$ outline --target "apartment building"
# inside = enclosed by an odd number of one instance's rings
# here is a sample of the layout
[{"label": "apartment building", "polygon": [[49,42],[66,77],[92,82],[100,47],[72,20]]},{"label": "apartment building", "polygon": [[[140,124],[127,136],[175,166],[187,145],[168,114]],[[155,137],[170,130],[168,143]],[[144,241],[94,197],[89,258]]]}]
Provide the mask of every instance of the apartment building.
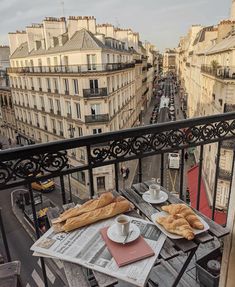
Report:
[{"label": "apartment building", "polygon": [[164,53],[163,54],[163,74],[165,75],[169,73],[171,73],[175,74],[176,70],[176,51],[173,49],[166,49]]},{"label": "apartment building", "polygon": [[0,134],[8,138],[15,138],[16,123],[15,120],[14,108],[13,108],[11,92],[9,85],[9,79],[6,70],[10,65],[9,54],[10,56],[10,50],[8,46],[0,46]]},{"label": "apartment building", "polygon": [[[18,129],[25,137],[36,142],[47,142],[67,138],[79,137],[85,135],[101,133],[130,127],[141,124],[141,113],[147,106],[148,101],[151,96],[147,86],[147,58],[146,51],[141,42],[138,34],[129,29],[116,28],[110,24],[97,25],[95,17],[76,17],[72,16],[67,19],[47,17],[42,23],[28,26],[25,31],[18,31],[9,34],[10,50],[11,50],[9,74]],[[113,177],[113,171],[111,167],[102,167],[94,170],[95,182],[95,188],[97,192],[111,190],[114,186]],[[79,172],[71,177],[76,186],[75,193],[79,191],[86,192],[89,186],[87,173]],[[70,165],[77,166],[86,160],[86,151],[82,149],[70,151]]]},{"label": "apartment building", "polygon": [[[222,21],[216,25],[205,27],[198,25],[191,27],[187,35],[181,39],[177,51],[177,73],[184,89],[182,93],[182,101],[186,95],[188,108],[187,112],[189,117],[194,117],[221,113],[235,110],[235,101],[234,97],[235,91],[235,54],[234,50],[235,44],[235,33],[234,29],[235,21],[235,3],[233,0],[230,19]],[[233,159],[234,142],[229,141],[222,144],[219,162],[220,162],[219,177],[217,189],[217,200],[216,202],[217,208],[226,209],[229,195],[231,174]],[[215,170],[218,157],[217,151],[218,149],[217,145],[212,144],[205,147],[204,154],[203,168],[204,178],[208,194],[210,201],[215,187]]]}]

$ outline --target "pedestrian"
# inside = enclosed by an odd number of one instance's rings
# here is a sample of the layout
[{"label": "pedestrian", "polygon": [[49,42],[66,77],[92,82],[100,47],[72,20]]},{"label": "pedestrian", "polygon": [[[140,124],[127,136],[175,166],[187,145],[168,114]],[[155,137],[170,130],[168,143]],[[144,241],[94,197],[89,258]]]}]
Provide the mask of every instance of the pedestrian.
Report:
[{"label": "pedestrian", "polygon": [[186,150],[185,155],[185,160],[187,163],[188,157],[188,152]]}]

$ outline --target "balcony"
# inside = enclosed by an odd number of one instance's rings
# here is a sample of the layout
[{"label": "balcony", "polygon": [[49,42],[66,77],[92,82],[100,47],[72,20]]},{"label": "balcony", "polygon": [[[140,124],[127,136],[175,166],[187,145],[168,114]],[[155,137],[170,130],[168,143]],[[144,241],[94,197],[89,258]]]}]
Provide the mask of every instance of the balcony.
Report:
[{"label": "balcony", "polygon": [[7,69],[8,73],[15,73],[34,74],[67,74],[88,73],[92,73],[103,72],[119,70],[127,69],[135,67],[135,63],[109,63],[107,64],[82,65],[52,66],[46,66],[24,67],[15,67],[9,68]]},{"label": "balcony", "polygon": [[[94,196],[95,192],[94,186],[95,178],[93,174],[94,169],[98,167],[112,166],[114,171],[112,175],[117,192],[123,188],[120,184],[119,177],[120,170],[117,166],[135,159],[139,162],[137,178],[138,182],[143,182],[143,172],[145,167],[142,164],[144,159],[150,160],[151,156],[156,156],[164,160],[159,160],[159,167],[156,166],[154,172],[158,172],[162,186],[164,183],[166,174],[164,172],[166,155],[172,151],[178,151],[184,153],[185,149],[198,147],[203,153],[203,147],[208,144],[226,141],[235,139],[235,113],[230,113],[180,121],[140,127],[112,132],[103,134],[99,134],[47,143],[8,149],[0,152],[0,162],[2,173],[0,180],[0,191],[10,198],[10,193],[7,193],[7,189],[13,188],[15,189],[24,185],[29,185],[34,182],[38,173],[44,171],[40,179],[58,178],[60,183],[62,203],[67,203],[64,180],[70,174],[85,171],[89,172],[89,197]],[[86,163],[72,167],[68,164],[69,160],[68,155],[72,150],[82,148],[87,150]],[[184,159],[179,170],[180,177],[179,180],[180,184],[179,197],[184,200]],[[221,232],[212,229],[206,238],[203,233],[199,239],[203,241],[213,237],[213,232]],[[196,182],[201,182],[201,176],[203,157],[199,161],[199,171],[197,177]],[[199,183],[197,189],[196,200],[199,207],[200,205],[201,187]],[[35,228],[38,235],[41,234],[37,219],[35,219]],[[213,200],[212,209],[212,218],[216,211],[215,204],[215,200]],[[177,251],[177,240],[168,241],[170,249],[170,243],[176,246],[175,250]],[[186,241],[184,246],[186,251],[191,242]],[[213,199],[216,199],[217,189],[213,194]],[[218,180],[220,174],[215,174],[215,180]],[[35,206],[32,202],[32,209],[35,214]],[[143,187],[147,190],[146,184],[139,184]],[[176,254],[170,254],[173,261]],[[186,286],[197,286],[199,285],[188,284]],[[173,276],[175,270],[168,276]],[[216,162],[217,171],[219,161]],[[186,275],[187,271],[182,271]],[[164,278],[168,278],[166,273]],[[32,195],[32,189],[29,189]],[[181,285],[185,286],[183,281]]]},{"label": "balcony", "polygon": [[232,177],[232,176],[231,172],[223,169],[219,168],[219,178],[223,180],[230,181],[231,181]]},{"label": "balcony", "polygon": [[227,141],[223,141],[222,144],[222,148],[231,150],[235,150],[235,142],[231,140]]},{"label": "balcony", "polygon": [[235,80],[235,67],[233,66],[228,66],[230,67],[223,66],[213,67],[210,65],[202,65],[201,68],[201,72],[207,74],[208,74],[217,78],[224,80]]},{"label": "balcony", "polygon": [[96,89],[83,89],[83,94],[84,98],[102,97],[108,96],[107,88],[98,88]]},{"label": "balcony", "polygon": [[109,120],[109,114],[100,114],[96,115],[86,115],[85,118],[85,123],[96,123],[101,122],[99,123],[108,122]]},{"label": "balcony", "polygon": [[135,63],[138,64],[142,64],[144,62],[140,59],[135,59]]}]

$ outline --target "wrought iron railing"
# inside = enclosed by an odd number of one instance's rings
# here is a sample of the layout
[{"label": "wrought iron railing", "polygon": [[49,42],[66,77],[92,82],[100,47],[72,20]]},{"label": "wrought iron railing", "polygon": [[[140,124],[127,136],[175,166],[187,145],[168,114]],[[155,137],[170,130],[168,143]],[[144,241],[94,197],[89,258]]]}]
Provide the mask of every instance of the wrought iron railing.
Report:
[{"label": "wrought iron railing", "polygon": [[85,123],[103,122],[105,122],[109,121],[109,114],[95,114],[91,115],[86,115],[85,118]]},{"label": "wrought iron railing", "polygon": [[93,89],[83,89],[83,96],[86,98],[99,97],[103,97],[108,95],[107,88],[97,88]]},{"label": "wrought iron railing", "polygon": [[68,73],[80,73],[89,72],[87,73],[94,72],[99,72],[112,71],[126,69],[135,67],[135,63],[111,63],[107,64],[95,64],[89,65],[85,64],[81,65],[67,65],[49,66],[45,66],[23,67],[15,67],[9,68],[7,69],[8,73],[36,73],[34,74],[43,73],[51,73],[56,74],[61,73],[59,74]]},{"label": "wrought iron railing", "polygon": [[[113,165],[113,176],[116,190],[119,190],[119,180],[120,164],[125,161],[138,160],[138,181],[142,183],[142,162],[143,158],[159,154],[160,156],[160,177],[161,185],[164,185],[164,174],[166,154],[176,150],[181,151],[181,162],[179,174],[179,197],[184,200],[183,186],[184,188],[184,159],[185,149],[197,147],[199,154],[199,172],[197,190],[197,209],[199,209],[201,190],[201,183],[204,147],[206,144],[217,143],[217,156],[212,205],[212,219],[214,219],[216,207],[217,185],[220,170],[219,168],[221,147],[223,141],[227,141],[235,138],[235,112],[223,114],[165,123],[146,126],[106,133],[87,136],[77,138],[27,146],[0,151],[0,190],[4,191],[6,189],[23,185],[27,185],[30,194],[35,228],[37,237],[41,236],[37,219],[32,188],[31,183],[35,181],[37,174],[43,174],[36,180],[55,178],[59,178],[63,205],[67,202],[64,181],[65,176],[76,172],[87,171],[89,179],[89,194],[91,198],[95,194],[93,173],[95,168]],[[86,159],[82,165],[73,166],[69,165],[68,151],[74,149],[82,148],[86,150]],[[42,264],[45,283],[47,281],[46,277],[45,266]],[[230,184],[229,198],[230,198],[231,186]],[[234,161],[234,151],[233,156]]]},{"label": "wrought iron railing", "polygon": [[218,78],[225,79],[234,79],[235,81],[235,67],[233,66],[222,66],[202,65],[201,68],[201,72],[211,75]]}]

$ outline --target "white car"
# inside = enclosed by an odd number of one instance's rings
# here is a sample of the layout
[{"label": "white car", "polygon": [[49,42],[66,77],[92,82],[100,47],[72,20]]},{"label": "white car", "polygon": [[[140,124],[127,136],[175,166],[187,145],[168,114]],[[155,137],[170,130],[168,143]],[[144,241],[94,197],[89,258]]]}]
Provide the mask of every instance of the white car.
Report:
[{"label": "white car", "polygon": [[179,169],[180,167],[180,157],[179,153],[169,153],[168,156],[168,168],[171,169]]}]

